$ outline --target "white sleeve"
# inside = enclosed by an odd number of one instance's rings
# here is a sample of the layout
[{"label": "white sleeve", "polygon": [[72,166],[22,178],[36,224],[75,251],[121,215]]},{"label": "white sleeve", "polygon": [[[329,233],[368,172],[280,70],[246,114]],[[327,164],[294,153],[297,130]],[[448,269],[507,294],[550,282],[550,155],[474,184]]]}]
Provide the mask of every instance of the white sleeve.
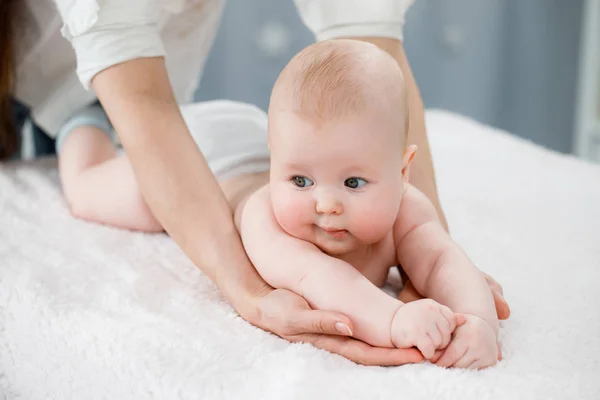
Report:
[{"label": "white sleeve", "polygon": [[158,0],[55,0],[58,9],[64,23],[62,33],[71,43],[75,52],[77,60],[77,72],[79,79],[85,88],[89,89],[91,80],[96,74],[109,67],[132,59],[148,57],[165,56],[165,51],[161,38],[158,24],[162,2]]},{"label": "white sleeve", "polygon": [[304,23],[313,31],[318,41],[336,38],[353,36],[362,37],[366,36],[395,38],[403,41],[403,30],[405,14],[414,0],[294,0]]}]

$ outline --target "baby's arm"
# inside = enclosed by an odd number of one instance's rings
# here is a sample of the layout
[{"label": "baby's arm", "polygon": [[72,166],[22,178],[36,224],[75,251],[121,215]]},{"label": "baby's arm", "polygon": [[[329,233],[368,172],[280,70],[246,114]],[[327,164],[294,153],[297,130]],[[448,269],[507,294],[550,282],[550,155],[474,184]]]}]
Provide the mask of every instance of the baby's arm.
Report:
[{"label": "baby's arm", "polygon": [[398,259],[417,290],[424,295],[450,307],[455,312],[465,313],[467,323],[457,328],[452,341],[437,365],[475,368],[481,368],[496,364],[498,321],[493,298],[490,289],[483,276],[463,251],[450,237],[440,223],[434,207],[424,195],[413,187],[409,186],[404,197],[399,216],[394,229]]},{"label": "baby's arm", "polygon": [[[325,254],[312,244],[290,236],[281,229],[272,214],[267,186],[249,198],[236,220],[247,254],[263,278],[274,287],[290,290],[304,297],[313,308],[330,310],[341,312],[352,320],[354,327],[353,336],[372,345],[380,347],[407,347],[416,346],[429,358],[433,355],[433,351],[448,340],[456,324],[456,317],[449,309],[430,300],[425,300],[407,305],[386,294],[350,265],[345,262]],[[428,327],[432,326],[435,331],[432,335],[439,335],[436,323],[447,327],[438,339],[430,339]]]},{"label": "baby's arm", "polygon": [[390,324],[394,315],[402,303],[384,293],[354,268],[345,262],[322,253],[317,247],[310,243],[293,237],[283,231],[273,216],[267,185],[250,197],[244,206],[239,219],[239,229],[246,252],[261,276],[272,286],[292,291],[304,297],[313,308],[342,312],[353,322],[354,328],[353,336],[375,346],[382,347],[393,347],[390,336]]},{"label": "baby's arm", "polygon": [[473,314],[487,321],[496,333],[498,329],[498,320],[491,291],[483,276],[461,248],[455,243],[444,229],[437,216],[436,210],[426,196],[412,186],[408,186],[403,199],[399,217],[394,227],[394,231],[398,260],[418,291],[424,295],[450,307],[455,312]]}]

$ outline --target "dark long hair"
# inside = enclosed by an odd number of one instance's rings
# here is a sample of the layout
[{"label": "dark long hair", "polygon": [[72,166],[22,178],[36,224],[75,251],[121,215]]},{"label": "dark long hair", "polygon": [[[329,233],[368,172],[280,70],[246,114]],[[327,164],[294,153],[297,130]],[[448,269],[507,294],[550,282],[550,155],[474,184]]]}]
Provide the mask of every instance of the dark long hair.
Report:
[{"label": "dark long hair", "polygon": [[18,149],[19,141],[14,125],[12,113],[12,97],[15,81],[16,62],[15,45],[17,35],[16,30],[20,16],[23,0],[0,0],[0,161],[9,158]]}]

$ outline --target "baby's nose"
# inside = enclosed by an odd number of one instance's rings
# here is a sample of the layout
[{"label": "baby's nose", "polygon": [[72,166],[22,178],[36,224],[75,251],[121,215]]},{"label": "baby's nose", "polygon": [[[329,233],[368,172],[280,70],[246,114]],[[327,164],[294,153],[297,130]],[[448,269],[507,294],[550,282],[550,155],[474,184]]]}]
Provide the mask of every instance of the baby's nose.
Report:
[{"label": "baby's nose", "polygon": [[322,193],[317,197],[316,208],[317,213],[322,214],[340,214],[344,211],[341,203],[336,197],[329,193]]}]

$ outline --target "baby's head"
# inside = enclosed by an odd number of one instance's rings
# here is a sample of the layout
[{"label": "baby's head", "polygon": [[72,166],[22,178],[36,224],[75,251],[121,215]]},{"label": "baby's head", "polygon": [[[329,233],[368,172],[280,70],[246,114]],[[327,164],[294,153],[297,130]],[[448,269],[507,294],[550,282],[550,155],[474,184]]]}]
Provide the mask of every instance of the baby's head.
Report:
[{"label": "baby's head", "polygon": [[361,245],[377,243],[391,230],[399,210],[401,198],[408,175],[408,166],[414,153],[413,146],[406,150],[407,108],[404,81],[399,65],[388,54],[371,44],[349,40],[332,40],[311,45],[294,57],[281,73],[273,89],[269,109],[269,143],[271,154],[270,191],[274,214],[279,224],[288,234],[313,243],[330,255],[341,255],[352,251]]}]

